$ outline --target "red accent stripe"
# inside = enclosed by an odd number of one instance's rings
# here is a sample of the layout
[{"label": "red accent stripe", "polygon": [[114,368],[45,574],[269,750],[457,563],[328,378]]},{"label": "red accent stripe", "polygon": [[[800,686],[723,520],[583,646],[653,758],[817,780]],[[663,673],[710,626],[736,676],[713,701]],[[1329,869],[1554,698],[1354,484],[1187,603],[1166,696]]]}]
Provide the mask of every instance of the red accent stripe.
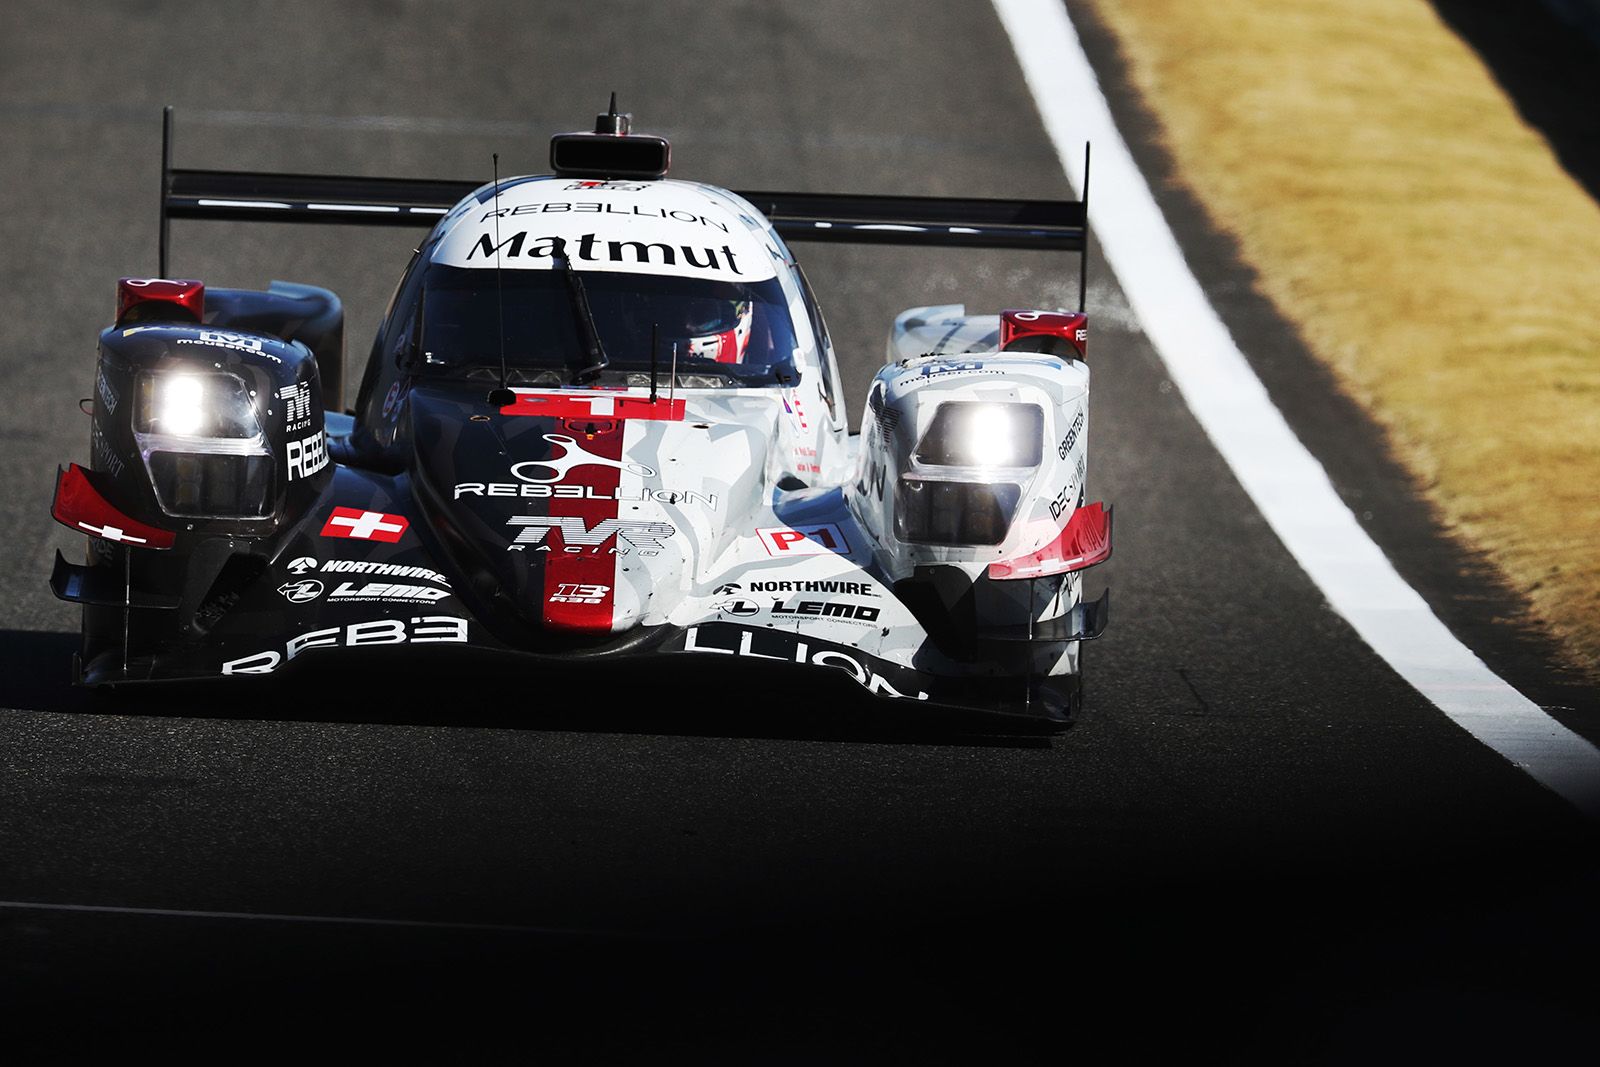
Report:
[{"label": "red accent stripe", "polygon": [[1098,501],[1076,509],[1068,523],[1057,538],[1040,550],[1016,559],[991,563],[987,572],[991,579],[1017,579],[1038,577],[1081,570],[1102,562],[1111,555],[1111,511]]},{"label": "red accent stripe", "polygon": [[95,482],[104,479],[103,475],[73,463],[58,473],[58,480],[51,514],[56,520],[80,533],[136,547],[155,549],[171,549],[175,540],[175,533],[140,522],[123,513],[109,501]]},{"label": "red accent stripe", "polygon": [[685,400],[660,398],[653,404],[648,397],[609,392],[579,393],[565,392],[537,393],[518,390],[515,403],[500,408],[501,415],[563,418],[632,419],[667,421],[682,421],[685,416]]},{"label": "red accent stripe", "polygon": [[[616,573],[615,537],[606,544],[567,553],[565,544],[553,544],[562,537],[558,529],[548,535],[552,551],[545,556],[543,616],[546,626],[567,630],[604,633],[613,629]],[[594,497],[551,497],[548,502],[549,516],[579,516],[590,531],[606,519],[618,517],[619,503],[614,497],[622,476],[619,468],[600,464],[581,464],[571,469],[562,484],[566,486],[586,485]],[[577,447],[594,456],[620,462],[626,433],[621,422],[613,429],[593,436],[577,436]],[[551,601],[554,596],[581,598],[595,587],[603,589],[597,603],[583,603],[572,600]]]}]

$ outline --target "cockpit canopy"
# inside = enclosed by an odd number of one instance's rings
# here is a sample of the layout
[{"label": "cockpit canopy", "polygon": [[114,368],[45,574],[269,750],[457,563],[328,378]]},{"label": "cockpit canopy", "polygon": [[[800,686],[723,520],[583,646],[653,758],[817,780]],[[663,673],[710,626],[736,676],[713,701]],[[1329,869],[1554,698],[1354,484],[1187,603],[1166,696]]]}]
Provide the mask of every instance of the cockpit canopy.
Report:
[{"label": "cockpit canopy", "polygon": [[604,382],[656,371],[664,377],[672,366],[708,386],[785,384],[794,381],[799,338],[790,313],[794,287],[785,288],[779,271],[790,271],[788,252],[752,208],[721,190],[682,181],[571,180],[558,177],[522,178],[480,190],[443,220],[420,262],[420,285],[408,285],[401,314],[410,314],[404,357],[425,374],[507,366],[508,378],[542,384]]},{"label": "cockpit canopy", "polygon": [[663,381],[675,362],[679,374],[713,379],[717,384],[774,384],[791,374],[797,341],[783,290],[775,277],[757,283],[627,272],[581,272],[577,289],[564,270],[481,270],[434,263],[425,268],[412,354],[418,367],[468,369],[500,366],[502,354],[515,379],[534,380],[544,371],[563,381],[589,364],[590,356],[584,315],[589,315],[611,372],[649,373],[653,356]]}]

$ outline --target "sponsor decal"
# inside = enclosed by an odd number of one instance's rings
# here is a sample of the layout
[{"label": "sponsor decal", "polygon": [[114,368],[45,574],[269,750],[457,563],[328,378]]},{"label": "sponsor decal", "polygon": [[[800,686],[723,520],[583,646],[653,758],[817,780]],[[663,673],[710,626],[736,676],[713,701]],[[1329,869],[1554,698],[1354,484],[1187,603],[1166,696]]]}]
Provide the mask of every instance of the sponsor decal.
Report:
[{"label": "sponsor decal", "polygon": [[1084,424],[1085,416],[1085,410],[1080,408],[1072,424],[1067,433],[1058,445],[1058,458],[1064,460],[1075,445]]},{"label": "sponsor decal", "polygon": [[738,583],[724,583],[713,590],[713,595],[719,596],[737,592],[742,588]]},{"label": "sponsor decal", "polygon": [[291,433],[309,428],[311,421],[311,389],[308,381],[283,387],[276,391],[276,396],[285,406],[285,431]]},{"label": "sponsor decal", "polygon": [[115,477],[119,478],[124,474],[125,464],[110,445],[102,431],[100,421],[96,420],[91,425],[91,456],[94,469],[108,472]]},{"label": "sponsor decal", "polygon": [[[505,218],[541,214],[599,214],[673,220],[717,229],[725,233],[730,232],[725,224],[688,210],[596,202],[549,202],[525,204],[486,210],[480,218],[480,224],[492,218]],[[569,185],[564,191],[583,189],[605,189],[623,191],[642,191],[643,187],[618,183],[602,183],[597,185]]]},{"label": "sponsor decal", "polygon": [[[665,548],[662,539],[676,534],[675,527],[665,522],[606,518],[591,528],[580,515],[543,516],[519,515],[508,518],[507,525],[522,528],[507,551],[521,551],[531,547],[537,551],[559,551],[569,554],[610,554],[623,555],[635,552],[642,556],[657,556]],[[559,546],[552,544],[548,534],[559,530]],[[608,551],[604,546],[614,538],[617,542]]]},{"label": "sponsor decal", "polygon": [[928,693],[918,690],[902,692],[874,668],[869,657],[843,649],[799,640],[786,631],[756,631],[739,628],[737,639],[730,639],[733,627],[727,626],[712,628],[692,626],[685,633],[684,651],[710,653],[828,667],[843,670],[874,694],[898,698],[928,700]]},{"label": "sponsor decal", "polygon": [[[752,592],[783,593],[837,593],[855,596],[878,596],[876,590],[870,583],[833,580],[777,580],[773,581],[749,581],[746,587]],[[740,587],[732,585],[733,590]]]},{"label": "sponsor decal", "polygon": [[885,384],[880,380],[875,382],[868,398],[868,407],[874,418],[884,446],[891,444],[901,417],[899,409],[889,404],[886,399],[887,390]]},{"label": "sponsor decal", "polygon": [[799,528],[786,527],[778,528],[758,528],[756,532],[768,554],[774,556],[807,555],[819,555],[831,552],[846,553],[851,550],[840,526],[830,523],[823,523]]},{"label": "sponsor decal", "polygon": [[924,365],[918,375],[923,378],[944,377],[971,374],[983,374],[992,375],[1003,374],[1003,370],[993,369],[985,369],[983,362],[979,361],[972,362],[932,364]]},{"label": "sponsor decal", "polygon": [[290,602],[295,604],[304,603],[314,600],[321,595],[325,588],[322,582],[312,579],[295,582],[291,582],[278,587],[278,591]]},{"label": "sponsor decal", "polygon": [[268,650],[225,662],[220,669],[223,675],[269,673],[309,649],[344,647],[348,648],[419,643],[465,643],[468,639],[468,619],[449,616],[423,616],[404,619],[381,619],[309,631],[298,635],[288,641],[283,652]]},{"label": "sponsor decal", "polygon": [[615,460],[589,452],[581,447],[574,438],[563,434],[543,434],[544,440],[553,444],[562,450],[561,455],[542,461],[525,461],[513,465],[510,470],[512,476],[522,481],[535,484],[552,484],[562,482],[572,469],[583,466],[601,466],[613,468],[643,477],[653,477],[656,473],[655,469],[644,464],[625,460]]},{"label": "sponsor decal", "polygon": [[793,452],[796,460],[795,467],[797,473],[808,473],[821,474],[821,468],[817,461],[817,449],[801,445],[794,447]]},{"label": "sponsor decal", "polygon": [[113,414],[119,401],[119,397],[106,377],[102,366],[97,373],[96,392],[101,404],[104,408],[106,414]]},{"label": "sponsor decal", "polygon": [[775,602],[770,610],[772,615],[781,617],[802,615],[871,623],[878,619],[881,610],[875,606],[853,604],[846,601],[802,601],[791,604],[781,601]]},{"label": "sponsor decal", "polygon": [[799,428],[803,431],[808,430],[809,426],[798,391],[790,390],[785,393],[783,400],[785,410],[793,417]]},{"label": "sponsor decal", "polygon": [[754,602],[743,599],[733,599],[715,605],[715,609],[719,612],[740,617],[748,617],[756,615],[762,610],[760,606]]},{"label": "sponsor decal", "polygon": [[430,603],[451,595],[449,590],[403,583],[393,583],[385,581],[369,582],[359,586],[347,581],[341,583],[327,598],[329,602],[376,601],[410,603]]},{"label": "sponsor decal", "polygon": [[332,559],[320,563],[315,557],[303,556],[295,559],[286,565],[286,570],[299,577],[319,570],[325,573],[348,573],[420,580],[431,582],[447,587],[451,584],[441,573],[426,567],[369,561]]},{"label": "sponsor decal", "polygon": [[547,597],[547,601],[552,603],[601,604],[612,589],[609,585],[558,582],[556,586],[556,591]]},{"label": "sponsor decal", "polygon": [[1071,505],[1074,483],[1069,480],[1059,491],[1057,495],[1049,502],[1048,507],[1053,520],[1059,521],[1064,513]]},{"label": "sponsor decal", "polygon": [[287,476],[291,481],[310,477],[325,468],[329,461],[326,445],[325,433],[319,430],[316,434],[299,440],[291,439],[286,442]]},{"label": "sponsor decal", "polygon": [[382,409],[382,416],[386,419],[391,418],[398,408],[398,402],[401,392],[401,382],[395,381],[386,394]]},{"label": "sponsor decal", "polygon": [[634,182],[599,180],[590,179],[575,181],[563,187],[564,191],[581,190],[607,190],[627,192],[643,192],[647,186]]},{"label": "sponsor decal", "polygon": [[1049,508],[1052,518],[1057,521],[1073,506],[1073,487],[1078,487],[1078,499],[1082,498],[1083,479],[1086,469],[1086,456],[1080,456],[1077,463],[1074,477],[1067,482],[1049,503]]},{"label": "sponsor decal", "polygon": [[[324,562],[321,566],[322,572],[367,574],[395,578],[405,578],[429,581],[448,587],[450,583],[441,573],[425,567],[367,561],[334,559]],[[309,557],[302,557],[314,567],[317,562]]]},{"label": "sponsor decal", "polygon": [[236,351],[268,359],[278,363],[283,362],[280,358],[263,350],[263,339],[225,332],[209,331],[201,331],[198,339],[180,339],[175,342],[179,345],[203,345]]},{"label": "sponsor decal", "polygon": [[887,471],[885,459],[880,449],[869,447],[865,450],[865,461],[863,465],[862,476],[857,480],[856,491],[865,496],[869,491],[875,499],[880,501],[884,500]]},{"label": "sponsor decal", "polygon": [[652,501],[671,504],[698,504],[713,509],[718,508],[718,495],[693,491],[643,487],[636,489],[601,489],[588,485],[561,485],[514,483],[474,483],[456,483],[453,491],[455,500],[465,496],[509,497],[544,499],[578,499],[615,502],[628,501]]},{"label": "sponsor decal", "polygon": [[559,235],[531,236],[523,229],[496,243],[489,233],[481,234],[466,256],[467,261],[478,259],[493,261],[497,256],[509,259],[571,259],[576,263],[607,262],[621,264],[677,265],[680,257],[684,266],[713,271],[722,271],[743,276],[734,252],[728,244],[719,247],[676,245],[660,242],[604,240],[597,233],[586,233],[569,240]]},{"label": "sponsor decal", "polygon": [[394,543],[399,541],[410,524],[404,516],[352,508],[336,506],[321,530],[321,535],[327,537],[371,540]]}]

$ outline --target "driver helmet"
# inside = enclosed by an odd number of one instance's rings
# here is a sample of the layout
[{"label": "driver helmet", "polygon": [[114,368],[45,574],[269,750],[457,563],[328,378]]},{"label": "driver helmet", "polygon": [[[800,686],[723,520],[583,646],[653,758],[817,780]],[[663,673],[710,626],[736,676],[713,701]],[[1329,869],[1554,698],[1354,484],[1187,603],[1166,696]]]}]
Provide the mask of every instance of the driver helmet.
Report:
[{"label": "driver helmet", "polygon": [[743,363],[752,333],[753,305],[749,299],[692,298],[684,304],[684,352],[690,358],[710,360],[723,363]]}]

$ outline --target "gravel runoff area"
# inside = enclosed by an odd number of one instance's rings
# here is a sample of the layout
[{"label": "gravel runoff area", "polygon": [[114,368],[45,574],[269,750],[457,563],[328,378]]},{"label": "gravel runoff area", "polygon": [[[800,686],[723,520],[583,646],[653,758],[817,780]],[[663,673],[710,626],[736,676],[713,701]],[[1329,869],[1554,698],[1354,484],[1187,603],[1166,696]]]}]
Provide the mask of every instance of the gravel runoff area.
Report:
[{"label": "gravel runoff area", "polygon": [[[1600,208],[1572,171],[1570,155],[1548,137],[1550,104],[1564,98],[1546,85],[1538,113],[1510,95],[1518,60],[1535,48],[1541,11],[1485,13],[1472,3],[1360,0],[1338,5],[1292,0],[1265,7],[1242,0],[1197,4],[1166,0],[1129,5],[1093,0],[1091,7],[1118,38],[1130,76],[1161,126],[1176,172],[1256,272],[1258,285],[1353,397],[1371,412],[1447,527],[1499,569],[1574,666],[1600,676],[1600,419],[1600,318],[1594,315],[1593,294],[1600,285]],[[1492,17],[1509,23],[1498,33],[1473,33]]]}]

